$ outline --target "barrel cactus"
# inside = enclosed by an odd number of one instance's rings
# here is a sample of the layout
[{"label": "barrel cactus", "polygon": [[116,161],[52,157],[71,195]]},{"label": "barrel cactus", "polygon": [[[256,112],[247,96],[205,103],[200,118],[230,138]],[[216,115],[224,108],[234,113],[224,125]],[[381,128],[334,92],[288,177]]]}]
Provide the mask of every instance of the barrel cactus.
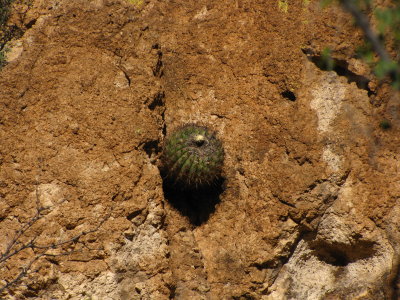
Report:
[{"label": "barrel cactus", "polygon": [[178,186],[187,189],[197,189],[209,187],[220,178],[223,164],[224,154],[222,143],[216,136],[215,132],[204,126],[195,124],[187,124],[172,132],[166,139],[163,150],[162,157],[162,167],[166,177],[168,179]]}]

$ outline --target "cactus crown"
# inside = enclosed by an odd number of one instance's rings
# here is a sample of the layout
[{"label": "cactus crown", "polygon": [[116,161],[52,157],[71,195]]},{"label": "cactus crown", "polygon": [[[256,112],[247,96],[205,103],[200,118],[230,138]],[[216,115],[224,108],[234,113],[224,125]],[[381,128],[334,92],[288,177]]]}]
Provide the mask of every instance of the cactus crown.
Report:
[{"label": "cactus crown", "polygon": [[162,166],[167,178],[184,188],[203,188],[209,186],[220,177],[223,164],[224,154],[222,144],[214,132],[204,126],[193,124],[186,124],[176,130],[170,135],[166,139],[164,146],[162,157]]}]

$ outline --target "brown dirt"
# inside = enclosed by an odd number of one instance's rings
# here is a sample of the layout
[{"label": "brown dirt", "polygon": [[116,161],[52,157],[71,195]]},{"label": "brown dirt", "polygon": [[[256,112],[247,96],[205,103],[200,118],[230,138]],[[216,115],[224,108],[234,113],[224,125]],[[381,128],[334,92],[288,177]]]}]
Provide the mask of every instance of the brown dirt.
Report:
[{"label": "brown dirt", "polygon": [[[287,12],[274,1],[163,1],[69,0],[46,1],[34,0],[30,10],[16,7],[10,21],[29,28],[13,49],[10,62],[0,73],[0,232],[0,245],[3,253],[21,226],[33,220],[38,207],[45,207],[38,220],[18,240],[24,243],[37,236],[36,246],[56,246],[52,249],[28,248],[3,262],[0,277],[10,281],[21,273],[21,268],[46,251],[30,268],[31,272],[5,294],[5,298],[70,299],[261,299],[325,299],[336,296],[362,299],[381,299],[395,295],[400,220],[397,215],[400,192],[398,169],[399,125],[398,97],[386,84],[379,84],[354,56],[356,48],[362,41],[361,33],[353,28],[351,18],[336,7],[321,9],[317,1],[289,3]],[[226,155],[223,191],[202,197],[202,203],[176,201],[177,194],[164,189],[156,163],[165,134],[185,122],[200,122],[215,128],[224,144]],[[332,47],[335,59],[347,62],[351,71],[370,80],[371,94],[337,73],[319,70],[311,59],[326,47]],[[335,277],[318,290],[318,280],[300,273],[307,269],[325,278]],[[384,117],[394,125],[385,132],[378,125]],[[361,276],[369,266],[371,282]]]}]

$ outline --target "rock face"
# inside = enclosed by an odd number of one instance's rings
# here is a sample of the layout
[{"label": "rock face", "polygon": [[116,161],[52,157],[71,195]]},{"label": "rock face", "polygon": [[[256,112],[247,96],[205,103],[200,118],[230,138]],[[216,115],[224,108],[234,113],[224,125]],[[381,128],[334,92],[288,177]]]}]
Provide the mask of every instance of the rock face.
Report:
[{"label": "rock face", "polygon": [[[5,299],[397,299],[400,232],[399,98],[385,83],[379,84],[354,54],[362,39],[362,34],[352,27],[352,18],[336,7],[321,9],[318,1],[216,1],[34,0],[30,7],[17,6],[9,21],[28,30],[11,51],[9,62],[0,72],[0,249],[3,254],[0,267],[1,288],[16,279],[21,279],[2,292]],[[225,147],[224,181],[218,191],[199,195],[177,193],[164,184],[157,165],[165,135],[183,123],[199,122],[216,130]],[[332,49],[336,64],[332,71],[322,70],[317,62],[326,46]],[[384,119],[390,120],[392,128],[384,131],[378,124]]]}]

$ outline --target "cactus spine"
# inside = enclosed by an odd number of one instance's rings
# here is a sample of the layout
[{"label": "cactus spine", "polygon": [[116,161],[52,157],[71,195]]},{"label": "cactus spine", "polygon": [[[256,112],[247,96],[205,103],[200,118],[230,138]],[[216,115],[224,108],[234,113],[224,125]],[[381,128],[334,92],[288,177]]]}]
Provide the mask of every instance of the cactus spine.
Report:
[{"label": "cactus spine", "polygon": [[214,183],[221,175],[224,157],[224,153],[222,144],[214,132],[204,126],[193,124],[186,124],[176,130],[170,135],[166,139],[164,146],[162,157],[162,167],[167,179],[183,188],[196,189],[208,187]]}]

